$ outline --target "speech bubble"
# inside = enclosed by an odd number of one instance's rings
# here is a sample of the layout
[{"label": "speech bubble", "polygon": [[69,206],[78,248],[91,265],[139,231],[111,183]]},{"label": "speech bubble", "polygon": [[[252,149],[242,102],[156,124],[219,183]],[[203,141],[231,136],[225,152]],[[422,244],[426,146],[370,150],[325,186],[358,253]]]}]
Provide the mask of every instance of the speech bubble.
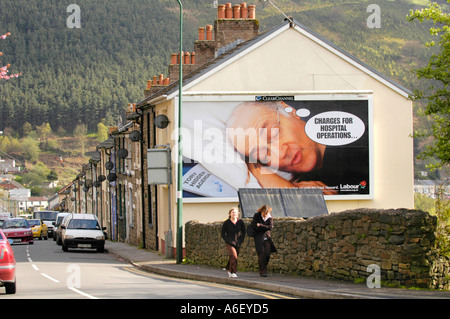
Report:
[{"label": "speech bubble", "polygon": [[314,141],[323,145],[334,146],[346,145],[354,142],[363,136],[365,129],[364,122],[358,117],[350,113],[338,111],[331,111],[318,114],[308,120],[306,124],[305,129],[307,136]]}]

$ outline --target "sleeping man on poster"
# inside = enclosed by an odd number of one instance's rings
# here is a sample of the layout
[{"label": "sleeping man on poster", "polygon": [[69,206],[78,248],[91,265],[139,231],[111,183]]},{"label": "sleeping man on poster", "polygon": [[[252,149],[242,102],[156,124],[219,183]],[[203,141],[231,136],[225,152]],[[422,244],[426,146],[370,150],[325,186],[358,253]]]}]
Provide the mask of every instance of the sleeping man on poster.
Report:
[{"label": "sleeping man on poster", "polygon": [[296,187],[319,188],[326,195],[344,195],[369,194],[369,181],[370,169],[369,164],[368,103],[367,99],[331,100],[279,101],[211,102],[184,102],[183,133],[184,176],[183,181],[184,196],[235,197],[239,188],[258,187],[267,188]]}]

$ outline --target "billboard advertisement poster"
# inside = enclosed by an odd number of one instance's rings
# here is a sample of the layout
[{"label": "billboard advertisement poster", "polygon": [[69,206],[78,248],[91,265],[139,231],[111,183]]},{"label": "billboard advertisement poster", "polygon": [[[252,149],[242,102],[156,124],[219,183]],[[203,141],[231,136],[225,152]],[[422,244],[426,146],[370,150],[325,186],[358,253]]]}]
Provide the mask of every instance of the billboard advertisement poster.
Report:
[{"label": "billboard advertisement poster", "polygon": [[303,96],[250,96],[207,97],[195,96],[183,97],[182,139],[183,155],[183,198],[214,199],[237,198],[238,188],[273,188],[296,187],[321,189],[326,199],[372,199],[371,124],[371,95],[325,95]]}]

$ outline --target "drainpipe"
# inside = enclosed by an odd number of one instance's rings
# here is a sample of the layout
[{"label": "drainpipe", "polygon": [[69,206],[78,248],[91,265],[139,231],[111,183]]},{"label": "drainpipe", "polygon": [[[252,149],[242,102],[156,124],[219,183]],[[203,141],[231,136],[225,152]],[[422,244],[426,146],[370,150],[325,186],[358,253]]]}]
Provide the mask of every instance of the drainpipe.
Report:
[{"label": "drainpipe", "polygon": [[142,240],[143,248],[146,248],[146,237],[145,216],[145,196],[144,198],[145,192],[145,187],[148,185],[144,185],[144,137],[143,127],[144,119],[144,113],[141,111],[139,119],[140,123],[138,123],[140,126],[140,131],[141,135],[140,142],[141,153],[140,151],[141,171],[141,204],[142,226]]}]

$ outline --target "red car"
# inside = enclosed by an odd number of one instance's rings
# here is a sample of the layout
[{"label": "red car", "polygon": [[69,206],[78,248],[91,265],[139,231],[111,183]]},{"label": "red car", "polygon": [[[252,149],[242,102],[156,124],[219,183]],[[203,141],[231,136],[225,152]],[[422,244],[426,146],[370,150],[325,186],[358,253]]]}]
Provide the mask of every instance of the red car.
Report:
[{"label": "red car", "polygon": [[28,243],[33,244],[33,234],[30,226],[27,220],[22,218],[11,218],[6,220],[5,220],[1,228],[1,229],[8,239],[11,239],[15,243]]},{"label": "red car", "polygon": [[4,285],[7,294],[14,294],[16,291],[16,284],[15,269],[16,265],[14,253],[7,238],[0,229],[0,287]]}]

